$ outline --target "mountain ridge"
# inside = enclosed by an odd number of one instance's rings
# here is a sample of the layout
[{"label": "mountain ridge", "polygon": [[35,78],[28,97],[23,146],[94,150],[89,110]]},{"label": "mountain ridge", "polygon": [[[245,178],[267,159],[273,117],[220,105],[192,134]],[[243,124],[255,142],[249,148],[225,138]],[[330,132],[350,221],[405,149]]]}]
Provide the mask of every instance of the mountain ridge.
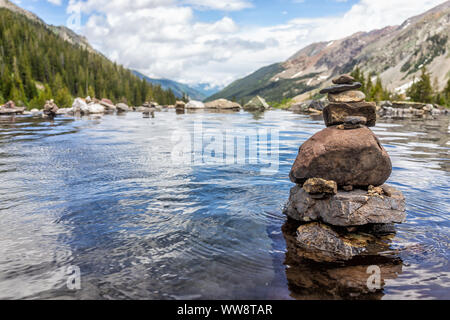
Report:
[{"label": "mountain ridge", "polygon": [[166,90],[171,89],[178,98],[182,98],[184,94],[188,95],[191,99],[198,100],[202,101],[207,98],[207,95],[187,85],[173,80],[167,79],[159,79],[151,78],[135,70],[131,71],[137,76],[142,79],[144,79],[148,82],[154,84],[159,85]]},{"label": "mountain ridge", "polygon": [[314,42],[298,51],[284,62],[277,63],[278,72],[266,66],[243,78],[235,81],[221,91],[210,97],[206,100],[221,98],[250,100],[252,95],[260,95],[269,101],[279,101],[290,98],[299,101],[308,99],[319,91],[318,89],[330,84],[332,78],[337,74],[348,73],[358,66],[363,72],[374,76],[379,75],[387,89],[402,94],[413,83],[413,79],[418,77],[423,66],[427,67],[433,78],[437,79],[438,89],[443,89],[450,74],[450,20],[450,0],[439,5],[421,14],[408,19],[398,26],[389,26],[367,32],[357,32],[347,37],[331,41]]}]

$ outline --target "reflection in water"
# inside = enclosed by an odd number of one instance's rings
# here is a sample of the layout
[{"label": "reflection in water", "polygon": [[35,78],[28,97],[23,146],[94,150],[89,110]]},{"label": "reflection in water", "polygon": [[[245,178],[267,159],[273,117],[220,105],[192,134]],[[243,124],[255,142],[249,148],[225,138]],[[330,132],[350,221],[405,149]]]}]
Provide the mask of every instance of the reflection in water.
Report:
[{"label": "reflection in water", "polygon": [[[363,256],[354,258],[350,261],[345,262],[325,263],[319,263],[302,257],[305,255],[296,244],[296,231],[299,225],[296,221],[288,220],[282,227],[283,234],[286,241],[287,249],[285,261],[287,278],[292,297],[296,299],[379,299],[383,297],[383,288],[386,284],[386,280],[395,279],[402,273],[402,260],[398,257],[394,255],[386,255],[384,250],[378,251],[389,246],[389,242],[384,240],[384,244],[380,246],[369,248],[369,252]],[[368,286],[368,281],[371,274],[369,267],[374,266],[380,268],[381,274],[380,281],[378,290]]]},{"label": "reflection in water", "polygon": [[[364,262],[347,266],[317,266],[289,263],[290,268],[286,271],[286,241],[281,229],[285,221],[282,211],[292,186],[288,175],[300,145],[323,127],[323,120],[281,111],[269,111],[256,117],[246,112],[225,114],[207,112],[180,114],[172,111],[156,112],[155,117],[143,120],[141,113],[84,117],[47,119],[18,116],[14,118],[0,117],[0,298],[65,298],[116,299],[123,298],[146,299],[283,299],[320,297],[339,298],[449,298],[450,207],[448,118],[423,121],[380,121],[375,130],[392,157],[394,172],[389,182],[404,193],[407,199],[408,222],[396,227],[397,233],[383,250],[382,270],[392,264],[392,276],[386,276],[383,291],[373,296],[340,281],[350,275],[362,280]],[[179,130],[191,133],[199,121],[205,130],[231,130],[238,135],[257,129],[279,130],[279,172],[268,176],[260,175],[262,164],[225,165],[180,163],[170,161],[175,142],[171,141],[172,133]],[[81,291],[68,291],[64,272],[70,265],[81,268]],[[332,287],[340,288],[336,294]]]}]

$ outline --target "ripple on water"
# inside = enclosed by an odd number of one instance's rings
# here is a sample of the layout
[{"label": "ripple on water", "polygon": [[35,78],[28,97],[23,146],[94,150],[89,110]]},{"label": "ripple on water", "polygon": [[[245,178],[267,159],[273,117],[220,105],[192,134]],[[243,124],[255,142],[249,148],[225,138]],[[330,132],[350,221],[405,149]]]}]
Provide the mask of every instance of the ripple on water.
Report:
[{"label": "ripple on water", "polygon": [[[231,114],[201,113],[177,115],[173,112],[156,113],[155,119],[144,119],[136,113],[77,119],[62,118],[51,121],[29,117],[0,118],[0,298],[98,298],[113,299],[126,298],[169,299],[190,298],[245,299],[290,298],[295,296],[286,278],[286,243],[280,228],[285,220],[282,211],[291,187],[288,174],[301,144],[324,127],[322,119],[278,111],[272,111],[256,116],[244,112]],[[403,260],[403,271],[396,279],[388,280],[384,291],[384,298],[431,297],[448,297],[448,275],[450,183],[448,119],[423,121],[381,121],[374,130],[392,157],[394,170],[390,183],[402,190],[407,198],[408,222],[400,226],[390,250]],[[272,175],[261,175],[262,164],[244,164],[240,165],[173,163],[170,159],[174,144],[170,138],[177,129],[191,132],[200,122],[204,130],[229,130],[238,136],[261,129],[278,130],[279,159],[277,172]],[[71,265],[79,266],[82,273],[83,288],[75,293],[66,290],[64,269]],[[310,297],[316,297],[319,292],[310,292]],[[268,146],[260,142],[260,151]]]}]

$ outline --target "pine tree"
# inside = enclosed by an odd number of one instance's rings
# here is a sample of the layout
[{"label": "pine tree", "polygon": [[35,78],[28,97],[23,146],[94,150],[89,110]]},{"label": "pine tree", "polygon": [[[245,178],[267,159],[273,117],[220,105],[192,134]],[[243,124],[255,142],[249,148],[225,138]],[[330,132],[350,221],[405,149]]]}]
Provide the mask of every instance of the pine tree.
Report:
[{"label": "pine tree", "polygon": [[[43,93],[36,89],[36,82],[50,85],[52,93],[67,97],[66,90],[59,91],[66,88],[71,96],[83,96],[87,94],[93,97],[97,95],[108,98],[115,102],[125,99],[130,104],[140,104],[145,97],[150,95],[160,103],[170,100],[175,99],[174,95],[140,79],[128,70],[109,61],[101,55],[94,53],[65,41],[49,29],[42,25],[34,23],[24,16],[0,7],[0,93],[5,100],[13,98],[18,103],[28,104],[41,108]],[[158,94],[152,94],[158,90]],[[138,87],[140,92],[136,92]]]},{"label": "pine tree", "polygon": [[70,108],[72,105],[73,99],[67,87],[65,87],[58,90],[55,97],[55,102],[58,107],[63,108]]},{"label": "pine tree", "polygon": [[425,66],[422,70],[422,73],[419,80],[413,83],[413,85],[408,89],[406,93],[412,100],[412,101],[424,103],[431,103],[433,100],[433,90],[431,84],[430,76],[427,72]]}]

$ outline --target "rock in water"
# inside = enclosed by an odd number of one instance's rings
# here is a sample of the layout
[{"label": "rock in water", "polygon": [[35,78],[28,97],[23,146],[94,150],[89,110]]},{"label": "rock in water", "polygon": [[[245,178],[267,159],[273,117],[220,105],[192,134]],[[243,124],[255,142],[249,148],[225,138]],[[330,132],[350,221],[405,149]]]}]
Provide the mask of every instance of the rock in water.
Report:
[{"label": "rock in water", "polygon": [[365,100],[366,96],[363,92],[355,90],[349,90],[351,91],[347,91],[337,94],[333,94],[331,92],[328,96],[328,99],[330,102],[343,103],[357,102],[361,102]]},{"label": "rock in water", "polygon": [[186,110],[187,109],[204,109],[205,107],[205,106],[202,102],[193,100],[191,100],[191,101],[185,105]]},{"label": "rock in water", "polygon": [[337,185],[335,181],[329,181],[319,178],[311,178],[313,179],[308,179],[303,186],[303,188],[307,193],[312,194],[328,194],[332,195],[337,194]]},{"label": "rock in water", "polygon": [[372,131],[366,127],[352,130],[340,130],[335,127],[330,127],[321,131],[308,140],[301,146],[296,160],[290,173],[290,177],[291,181],[298,184],[302,184],[311,178],[320,178],[335,181],[340,186],[362,186],[367,187],[370,185],[379,186],[386,182],[392,171],[392,164],[388,154]]},{"label": "rock in water", "polygon": [[331,103],[324,109],[323,114],[326,126],[328,127],[345,123],[345,118],[352,116],[356,116],[365,117],[367,122],[366,124],[368,127],[372,127],[376,125],[376,106],[374,103],[362,102],[356,103]]},{"label": "rock in water", "polygon": [[364,245],[363,245],[357,241],[352,241],[341,236],[330,227],[324,224],[315,222],[300,226],[297,230],[297,245],[304,250],[304,257],[319,262],[323,262],[325,261],[332,262],[340,260],[349,260],[365,251]]},{"label": "rock in water", "polygon": [[53,99],[46,101],[46,103],[44,106],[43,111],[44,109],[44,114],[49,117],[54,117],[56,116],[59,109],[57,105],[55,104]]},{"label": "rock in water", "polygon": [[176,101],[175,108],[175,109],[180,110],[184,110],[186,105],[187,104],[183,101]]},{"label": "rock in water", "polygon": [[229,110],[240,110],[241,108],[240,104],[224,99],[219,99],[207,103],[205,104],[205,108],[210,109]]},{"label": "rock in water", "polygon": [[93,103],[88,105],[88,113],[93,114],[100,114],[105,112],[105,109],[103,105],[97,103]]},{"label": "rock in water", "polygon": [[113,104],[111,100],[104,98],[98,103],[103,106],[105,111],[111,112],[115,112],[117,109],[115,105]]},{"label": "rock in water", "polygon": [[126,112],[130,111],[130,109],[128,105],[124,103],[119,103],[116,105],[117,111],[118,112]]},{"label": "rock in water", "polygon": [[72,109],[74,113],[87,113],[88,111],[88,106],[85,100],[81,98],[76,98],[73,103],[72,105]]},{"label": "rock in water", "polygon": [[303,222],[318,221],[322,221],[335,226],[347,227],[350,226],[363,226],[369,224],[382,224],[403,223],[406,218],[406,212],[405,199],[402,193],[394,188],[383,184],[383,189],[389,190],[390,196],[373,196],[369,194],[364,190],[358,189],[348,192],[339,190],[337,194],[325,199],[315,199],[300,186],[296,186],[291,189],[289,201],[284,211],[286,215],[295,220]]},{"label": "rock in water", "polygon": [[343,75],[342,75],[332,80],[333,83],[337,85],[342,84],[353,84],[351,83],[355,82],[355,78],[349,75],[345,75],[347,74]]},{"label": "rock in water", "polygon": [[256,96],[246,104],[243,106],[244,110],[249,111],[263,111],[269,109],[270,107],[267,103],[262,97],[258,96]]},{"label": "rock in water", "polygon": [[320,94],[325,94],[330,93],[335,94],[351,90],[356,90],[362,87],[362,84],[359,82],[354,82],[350,84],[339,84],[325,88],[320,91]]}]

